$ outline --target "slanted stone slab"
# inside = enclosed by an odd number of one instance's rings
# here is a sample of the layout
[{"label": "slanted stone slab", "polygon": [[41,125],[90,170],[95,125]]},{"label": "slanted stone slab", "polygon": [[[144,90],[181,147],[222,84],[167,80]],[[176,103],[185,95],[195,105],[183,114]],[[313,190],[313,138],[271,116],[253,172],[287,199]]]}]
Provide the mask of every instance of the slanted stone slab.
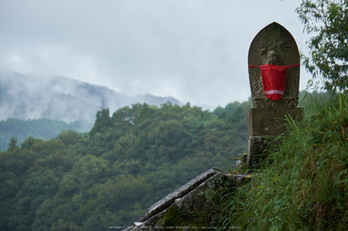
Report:
[{"label": "slanted stone slab", "polygon": [[[173,202],[166,206],[166,208],[143,221],[134,222],[133,227],[128,227],[125,231],[155,230],[176,229],[174,226],[190,226],[191,222],[193,224],[202,223],[209,224],[213,223],[219,219],[219,215],[221,211],[220,204],[213,200],[214,196],[218,196],[221,189],[229,184],[231,188],[236,187],[239,185],[243,184],[246,179],[250,179],[249,176],[242,174],[230,174],[224,171],[215,169],[209,169],[214,171],[209,171],[209,170],[198,176],[198,179],[204,179],[206,180],[190,181],[190,185],[195,185],[195,187],[190,190],[184,195],[175,199]],[[173,216],[173,213],[176,213],[177,219],[177,224],[166,224],[166,219],[168,215]],[[185,216],[191,214],[195,214],[194,220],[187,221],[187,216]],[[173,196],[168,196],[176,193],[176,191],[167,196],[168,198],[173,198]],[[201,182],[197,185],[192,183],[194,182]],[[209,174],[211,177],[206,178]],[[185,188],[188,189],[184,184]]]},{"label": "slanted stone slab", "polygon": [[148,218],[146,221],[142,222],[135,222],[134,221],[133,226],[128,227],[122,231],[136,231],[153,230],[163,230],[163,228],[157,227],[161,225],[162,224],[158,224],[158,221],[163,218],[168,210],[169,209],[166,209],[162,211],[153,216]]},{"label": "slanted stone slab", "polygon": [[228,174],[223,172],[219,172],[208,179],[202,183],[193,190],[183,197],[175,201],[174,205],[178,207],[179,209],[187,211],[203,211],[209,208],[207,207],[212,205],[211,203],[207,203],[207,199],[208,201],[214,192],[215,193],[218,189],[223,187],[224,184],[229,183],[234,186],[238,180],[240,182],[245,179],[245,175],[239,174]]},{"label": "slanted stone slab", "polygon": [[180,198],[187,194],[188,193],[207,179],[211,177],[213,175],[217,172],[213,169],[209,169],[204,172],[176,190],[165,197],[159,201],[149,208],[145,214],[138,219],[138,222],[143,222],[147,220],[149,218],[153,216],[167,208],[176,200],[174,199]]}]

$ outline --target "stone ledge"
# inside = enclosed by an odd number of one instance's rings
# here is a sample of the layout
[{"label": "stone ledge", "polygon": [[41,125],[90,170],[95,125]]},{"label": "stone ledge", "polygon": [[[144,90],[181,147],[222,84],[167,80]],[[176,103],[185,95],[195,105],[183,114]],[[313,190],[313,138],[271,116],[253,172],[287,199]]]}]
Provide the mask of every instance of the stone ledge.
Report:
[{"label": "stone ledge", "polygon": [[[125,231],[152,230],[162,230],[154,228],[154,227],[163,225],[163,221],[169,208],[173,208],[173,206],[181,210],[189,213],[200,212],[208,209],[208,207],[212,206],[212,202],[210,198],[220,188],[226,183],[234,186],[245,183],[243,182],[250,177],[243,174],[231,174],[219,169],[213,168],[207,170],[170,194],[159,201],[149,208],[148,211],[135,222],[134,221],[133,227],[128,227]],[[209,216],[200,218],[201,219],[205,219],[209,221],[218,218]]]}]

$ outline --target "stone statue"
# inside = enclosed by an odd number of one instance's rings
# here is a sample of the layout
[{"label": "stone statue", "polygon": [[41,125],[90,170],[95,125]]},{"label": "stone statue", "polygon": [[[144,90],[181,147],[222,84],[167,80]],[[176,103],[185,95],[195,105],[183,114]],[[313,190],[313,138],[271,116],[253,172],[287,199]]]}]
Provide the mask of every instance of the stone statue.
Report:
[{"label": "stone statue", "polygon": [[[298,106],[300,60],[297,45],[291,34],[282,26],[275,22],[262,29],[255,37],[250,46],[248,59],[250,86],[252,95],[253,107],[256,108],[266,108],[270,107],[283,108],[292,108]],[[284,72],[283,81],[284,89],[281,96],[275,96],[276,100],[270,99],[264,91],[263,76],[262,68],[266,68],[268,64],[276,65],[271,69],[279,68],[278,72]],[[274,79],[278,79],[281,77],[273,76]],[[270,70],[265,70],[266,72]]]},{"label": "stone statue", "polygon": [[267,152],[269,143],[274,141],[274,137],[286,132],[286,121],[285,117],[289,116],[295,119],[301,119],[303,114],[303,108],[297,108],[298,102],[300,69],[300,61],[298,49],[295,41],[291,34],[282,26],[275,22],[262,29],[254,38],[250,46],[248,60],[249,78],[253,104],[253,108],[248,111],[247,120],[248,118],[248,168],[256,168]]}]

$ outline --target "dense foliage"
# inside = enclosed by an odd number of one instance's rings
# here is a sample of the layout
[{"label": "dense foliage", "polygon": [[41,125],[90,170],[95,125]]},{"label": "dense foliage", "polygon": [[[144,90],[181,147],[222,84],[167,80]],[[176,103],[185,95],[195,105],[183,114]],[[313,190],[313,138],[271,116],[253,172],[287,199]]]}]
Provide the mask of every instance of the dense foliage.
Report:
[{"label": "dense foliage", "polygon": [[168,103],[158,108],[143,103],[119,109],[110,116],[108,108],[98,112],[95,125],[88,136],[72,131],[63,131],[54,139],[45,141],[31,136],[19,145],[16,139],[11,139],[7,151],[0,152],[0,230],[104,230],[111,226],[125,226],[136,220],[149,206],[205,170],[212,167],[229,168],[234,164],[235,157],[246,150],[247,143],[246,112],[251,106],[251,102],[228,104],[225,108],[219,107],[214,112],[204,111],[198,107],[191,107],[188,103],[182,107]]},{"label": "dense foliage", "polygon": [[348,90],[348,0],[302,0],[301,6],[297,8],[297,12],[304,25],[304,29],[307,33],[314,34],[312,38],[307,43],[310,50],[309,57],[303,56],[304,63],[307,69],[312,73],[314,77],[323,77],[323,81],[317,82],[325,87],[326,90]]},{"label": "dense foliage", "polygon": [[283,142],[270,155],[264,164],[264,169],[254,172],[249,183],[229,194],[230,200],[224,219],[225,225],[237,225],[246,230],[345,230],[348,226],[348,147],[348,94],[344,94],[329,99],[323,95],[316,100],[307,101],[305,119],[301,122],[289,121],[289,132],[279,139]]},{"label": "dense foliage", "polygon": [[4,121],[0,121],[0,151],[6,150],[9,142],[11,138],[16,138],[19,143],[23,142],[28,136],[32,136],[36,138],[40,138],[45,140],[54,138],[58,136],[62,130],[72,130],[80,132],[88,132],[93,125],[85,121],[77,121],[69,123],[62,121],[57,121],[46,119],[28,120],[12,119],[8,119]]}]

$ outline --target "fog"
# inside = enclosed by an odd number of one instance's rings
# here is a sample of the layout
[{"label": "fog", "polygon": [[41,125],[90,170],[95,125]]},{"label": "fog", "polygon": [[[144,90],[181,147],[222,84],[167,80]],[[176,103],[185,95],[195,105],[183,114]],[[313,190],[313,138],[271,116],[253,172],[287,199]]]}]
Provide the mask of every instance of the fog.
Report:
[{"label": "fog", "polygon": [[145,103],[158,106],[169,101],[173,104],[177,104],[181,105],[181,103],[175,99],[170,97],[157,97],[150,95],[138,95],[133,97],[113,91],[105,87],[98,86],[63,77],[59,76],[41,75],[25,74],[8,71],[0,71],[0,120],[5,120],[9,118],[15,118],[24,120],[28,120],[44,118],[54,120],[61,120],[67,122],[73,122],[79,120],[83,120],[91,124],[94,124],[97,112],[105,108],[109,108],[110,116],[120,107],[129,106],[138,103]]}]

